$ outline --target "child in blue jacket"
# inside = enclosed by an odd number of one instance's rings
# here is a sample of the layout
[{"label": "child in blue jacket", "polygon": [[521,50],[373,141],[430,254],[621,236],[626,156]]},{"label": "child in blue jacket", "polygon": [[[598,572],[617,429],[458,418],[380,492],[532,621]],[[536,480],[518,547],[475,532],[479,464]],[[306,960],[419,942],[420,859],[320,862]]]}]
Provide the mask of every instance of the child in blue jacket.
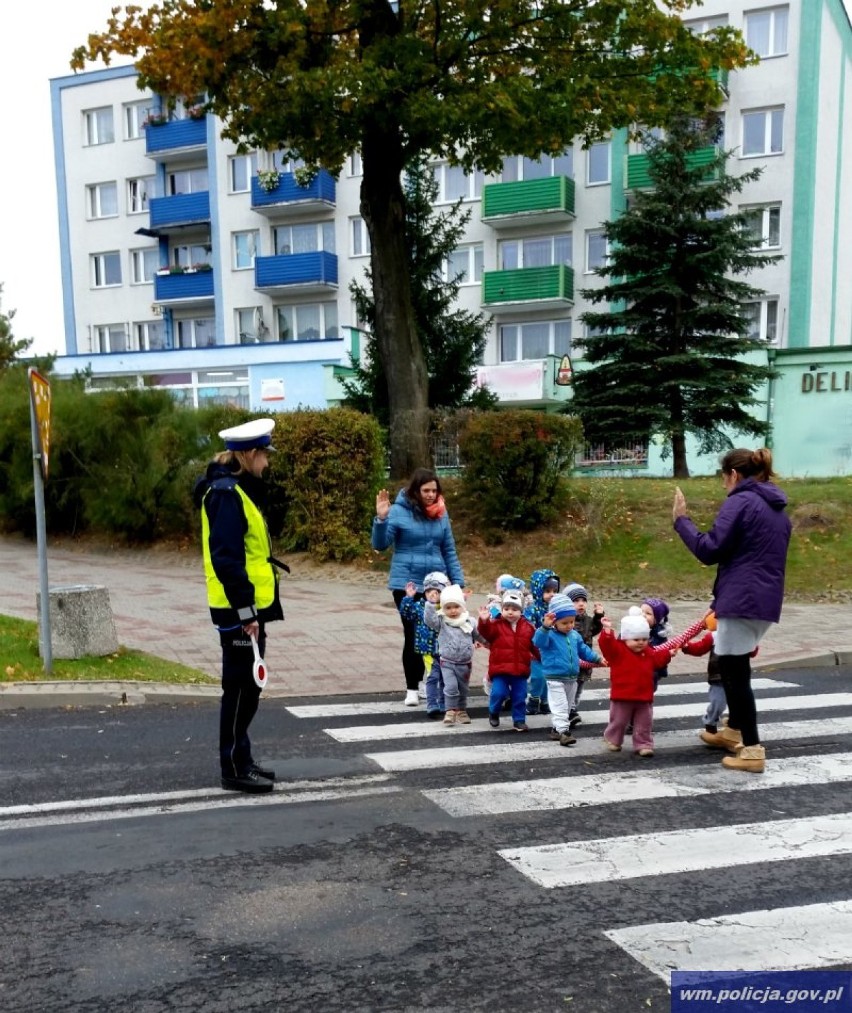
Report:
[{"label": "child in blue jacket", "polygon": [[[529,591],[533,599],[532,603],[525,608],[523,616],[537,628],[541,627],[544,616],[548,612],[551,599],[560,590],[560,580],[553,570],[548,568],[541,568],[532,572],[529,583]],[[537,659],[531,664],[526,711],[528,715],[543,714],[549,713],[547,698],[547,686],[541,664]]]},{"label": "child in blue jacket", "polygon": [[550,738],[565,746],[573,745],[576,741],[570,730],[570,716],[576,695],[581,660],[591,663],[599,663],[602,659],[599,654],[586,645],[579,633],[574,628],[577,612],[573,602],[566,594],[555,594],[550,600],[548,613],[543,617],[541,628],[536,631],[533,642],[541,654],[541,665],[546,679],[551,717]]},{"label": "child in blue jacket", "polygon": [[426,705],[427,718],[438,719],[444,715],[444,690],[437,635],[425,622],[425,606],[428,601],[435,605],[440,601],[440,592],[450,584],[449,579],[443,572],[435,571],[426,575],[423,580],[424,592],[421,598],[417,593],[417,586],[411,581],[406,586],[406,595],[401,599],[399,607],[401,616],[415,625],[414,648],[417,653],[423,656],[426,679],[423,687]]}]

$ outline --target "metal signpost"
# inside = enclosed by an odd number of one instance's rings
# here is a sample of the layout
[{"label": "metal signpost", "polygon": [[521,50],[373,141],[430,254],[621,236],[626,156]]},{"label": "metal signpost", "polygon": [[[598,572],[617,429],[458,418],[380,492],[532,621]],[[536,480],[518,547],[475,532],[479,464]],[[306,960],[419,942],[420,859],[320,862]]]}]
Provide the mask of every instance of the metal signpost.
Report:
[{"label": "metal signpost", "polygon": [[37,542],[39,567],[41,643],[44,668],[47,674],[52,674],[52,639],[50,622],[45,510],[44,501],[44,485],[48,476],[50,431],[50,383],[36,369],[29,367],[28,374],[30,397],[30,407]]}]

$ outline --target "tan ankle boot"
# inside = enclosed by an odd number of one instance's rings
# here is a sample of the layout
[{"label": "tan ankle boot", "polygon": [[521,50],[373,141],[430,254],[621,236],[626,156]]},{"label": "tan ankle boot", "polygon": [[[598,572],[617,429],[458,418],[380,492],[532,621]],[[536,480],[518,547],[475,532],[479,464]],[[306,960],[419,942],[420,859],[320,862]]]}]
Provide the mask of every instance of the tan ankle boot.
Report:
[{"label": "tan ankle boot", "polygon": [[742,746],[736,755],[723,758],[722,765],[728,769],[759,773],[764,772],[765,762],[765,748],[759,744],[752,746]]},{"label": "tan ankle boot", "polygon": [[726,726],[715,733],[710,733],[705,730],[699,733],[699,736],[705,744],[713,748],[717,748],[726,749],[731,752],[735,753],[742,748],[742,736],[739,730],[730,728]]}]

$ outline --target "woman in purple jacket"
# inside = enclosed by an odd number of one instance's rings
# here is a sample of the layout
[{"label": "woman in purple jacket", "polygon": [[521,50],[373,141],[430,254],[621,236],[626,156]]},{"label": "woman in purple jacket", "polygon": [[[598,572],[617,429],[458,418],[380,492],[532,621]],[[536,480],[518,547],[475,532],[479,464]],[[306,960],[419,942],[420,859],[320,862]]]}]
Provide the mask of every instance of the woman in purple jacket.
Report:
[{"label": "woman in purple jacket", "polygon": [[727,495],[710,530],[702,534],[688,516],[684,495],[677,487],[673,507],[674,528],[687,547],[702,564],[719,566],[713,588],[714,607],[718,623],[715,647],[729,711],[729,726],[712,735],[705,733],[701,738],[709,745],[726,749],[735,755],[723,758],[724,767],[758,773],[764,771],[765,751],[759,742],[755,701],[751,683],[750,657],[771,624],[779,622],[783,597],[786,561],[792,525],[784,511],[788,501],[784,492],[773,483],[772,458],[768,448],[755,450],[739,449],[728,451],[721,459],[722,480]]}]

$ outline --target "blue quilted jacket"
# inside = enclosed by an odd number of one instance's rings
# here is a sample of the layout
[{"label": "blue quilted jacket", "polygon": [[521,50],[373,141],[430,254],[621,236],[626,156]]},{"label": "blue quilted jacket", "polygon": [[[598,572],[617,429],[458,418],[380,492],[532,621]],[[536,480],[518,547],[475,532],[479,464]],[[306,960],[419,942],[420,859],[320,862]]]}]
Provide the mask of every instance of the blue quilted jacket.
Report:
[{"label": "blue quilted jacket", "polygon": [[372,547],[377,550],[394,549],[387,587],[393,590],[404,589],[408,581],[415,583],[418,591],[423,591],[423,579],[430,571],[440,571],[448,575],[452,583],[464,587],[464,575],[459,562],[448,514],[436,519],[427,518],[419,508],[410,503],[401,489],[384,522],[374,517],[372,529]]}]

